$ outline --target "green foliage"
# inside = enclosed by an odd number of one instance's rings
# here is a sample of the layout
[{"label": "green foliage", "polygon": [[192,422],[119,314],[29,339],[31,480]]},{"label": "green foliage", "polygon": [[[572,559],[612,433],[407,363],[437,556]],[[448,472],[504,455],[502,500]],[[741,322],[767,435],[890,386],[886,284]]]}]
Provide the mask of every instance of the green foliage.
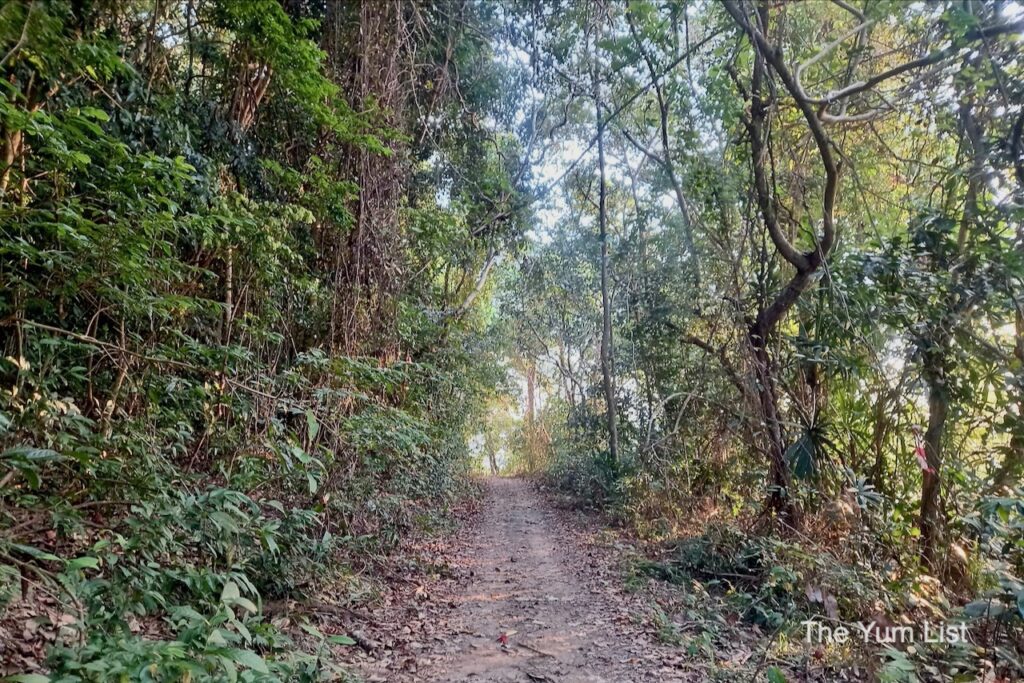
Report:
[{"label": "green foliage", "polygon": [[[499,158],[473,156],[494,134],[477,129],[415,139],[409,132],[425,125],[417,111],[402,119],[376,105],[374,92],[352,106],[341,55],[320,48],[330,17],[300,3],[201,0],[195,4],[11,2],[0,7],[0,146],[8,156],[0,174],[0,500],[0,628],[8,628],[26,603],[17,583],[30,582],[58,599],[69,616],[46,661],[50,680],[320,681],[345,679],[335,655],[353,639],[272,622],[264,609],[266,601],[312,599],[330,583],[434,523],[464,493],[471,466],[466,442],[473,421],[501,374],[473,352],[486,296],[463,319],[432,321],[428,313],[466,294],[438,286],[440,268],[469,273],[494,244],[516,242],[517,221],[507,217],[484,237],[466,227],[486,211],[479,204],[497,194],[510,206],[518,190]],[[341,273],[352,266],[349,237],[364,182],[354,159],[445,157],[445,167],[399,188],[388,238],[428,257],[413,270],[379,264],[387,292],[365,291]],[[395,336],[343,345],[341,298],[388,298],[381,309],[407,312]],[[478,34],[466,31],[456,64],[476,77],[491,68]],[[434,102],[454,117],[496,106],[485,87],[467,99],[469,77],[457,108],[440,96]],[[458,205],[423,209],[467,170],[482,183],[453,193]],[[453,232],[412,230],[428,214]],[[433,77],[453,65],[438,51],[439,64],[422,66]],[[421,35],[425,54],[438,48]],[[447,14],[430,16],[440,30]]]},{"label": "green foliage", "polygon": [[[840,618],[957,619],[968,605],[993,654],[936,648],[898,659],[855,645],[843,652],[844,666],[860,666],[868,654],[886,676],[935,680],[1019,676],[1020,479],[1024,475],[1022,259],[1024,108],[1019,12],[995,3],[746,3],[674,4],[638,0],[594,10],[574,2],[559,11],[511,13],[514,44],[528,58],[547,100],[559,101],[564,123],[541,129],[563,175],[555,187],[542,187],[545,217],[502,303],[514,367],[537,367],[545,406],[539,417],[550,439],[545,455],[526,464],[585,504],[602,506],[641,535],[675,548],[648,569],[668,581],[714,585],[744,618],[785,634],[802,616],[836,612]],[[611,283],[601,282],[599,224],[606,239]],[[610,461],[608,414],[617,416],[618,458]],[[611,328],[612,368],[601,361],[606,319]],[[611,177],[606,193],[598,192],[598,177]],[[839,675],[821,662],[823,678]]]}]

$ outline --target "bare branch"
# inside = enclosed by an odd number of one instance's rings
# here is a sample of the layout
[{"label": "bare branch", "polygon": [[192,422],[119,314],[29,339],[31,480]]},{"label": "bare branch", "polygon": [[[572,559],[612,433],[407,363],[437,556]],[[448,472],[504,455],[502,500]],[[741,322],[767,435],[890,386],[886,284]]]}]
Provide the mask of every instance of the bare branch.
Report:
[{"label": "bare branch", "polygon": [[916,59],[898,65],[867,79],[853,83],[845,87],[831,92],[820,98],[808,98],[809,103],[820,105],[828,105],[868,90],[890,79],[913,70],[936,64],[955,54],[971,43],[983,39],[1024,31],[1024,19],[1014,22],[984,27],[968,31],[959,41],[954,41],[944,49],[938,50]]},{"label": "bare branch", "polygon": [[[822,201],[822,232],[814,250],[800,255],[782,234],[776,220],[768,226],[771,237],[782,255],[800,271],[813,271],[821,265],[835,242],[835,232],[833,212],[838,185],[839,169],[831,150],[831,141],[809,100],[804,97],[798,84],[784,63],[780,50],[771,45],[762,33],[751,25],[742,9],[732,0],[724,0],[726,9],[752,40],[758,52],[773,68],[802,113],[817,147],[825,174],[825,182]],[[759,154],[755,153],[754,166],[758,166],[765,150],[761,149]],[[754,102],[755,109],[760,107],[760,102]],[[758,139],[754,145],[763,147]]]},{"label": "bare branch", "polygon": [[872,19],[861,23],[834,41],[826,45],[810,59],[800,64],[797,68],[794,74],[794,78],[796,85],[801,97],[809,100],[803,87],[801,78],[804,71],[818,62],[832,52],[840,45],[854,35],[862,34],[875,23]]}]

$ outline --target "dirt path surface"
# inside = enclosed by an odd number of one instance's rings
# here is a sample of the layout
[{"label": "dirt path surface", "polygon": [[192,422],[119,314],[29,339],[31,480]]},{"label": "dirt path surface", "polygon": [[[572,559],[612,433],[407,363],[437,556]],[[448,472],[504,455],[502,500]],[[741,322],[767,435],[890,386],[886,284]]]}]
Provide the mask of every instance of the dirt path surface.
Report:
[{"label": "dirt path surface", "polygon": [[467,681],[580,683],[585,682],[679,681],[688,680],[672,665],[679,653],[658,643],[637,624],[637,614],[629,596],[620,595],[617,577],[606,578],[605,558],[583,546],[577,533],[526,481],[492,478],[484,482],[485,501],[476,525],[467,530],[467,541],[450,561],[458,578],[449,594],[450,617],[435,631],[443,634],[427,660],[431,663],[419,671],[416,679],[452,683]]}]

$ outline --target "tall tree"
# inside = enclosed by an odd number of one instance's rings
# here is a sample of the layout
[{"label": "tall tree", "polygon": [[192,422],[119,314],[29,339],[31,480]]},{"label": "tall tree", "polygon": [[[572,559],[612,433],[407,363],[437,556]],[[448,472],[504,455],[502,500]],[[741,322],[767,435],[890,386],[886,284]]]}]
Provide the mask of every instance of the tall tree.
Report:
[{"label": "tall tree", "polygon": [[613,465],[618,463],[619,451],[615,382],[614,345],[612,323],[612,303],[609,249],[607,196],[607,174],[605,154],[605,138],[606,118],[602,96],[600,58],[599,47],[607,9],[599,2],[594,7],[594,19],[590,30],[593,36],[593,48],[594,52],[591,69],[599,181],[597,206],[600,250],[600,266],[602,327],[600,347],[601,370],[605,402],[609,457]]}]

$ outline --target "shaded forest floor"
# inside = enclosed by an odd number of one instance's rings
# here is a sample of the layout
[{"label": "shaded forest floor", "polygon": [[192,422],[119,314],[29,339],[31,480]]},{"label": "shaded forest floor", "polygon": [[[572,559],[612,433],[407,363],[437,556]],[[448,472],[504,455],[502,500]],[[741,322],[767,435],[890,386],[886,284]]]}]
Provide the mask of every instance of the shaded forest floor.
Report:
[{"label": "shaded forest floor", "polygon": [[[570,683],[589,681],[692,681],[731,678],[730,673],[747,680],[765,665],[756,643],[765,636],[751,626],[733,629],[721,615],[690,612],[686,624],[674,623],[672,613],[687,604],[681,590],[657,581],[630,582],[628,567],[638,558],[632,546],[590,517],[558,508],[528,481],[493,478],[483,481],[481,505],[456,535],[421,546],[418,570],[391,584],[381,609],[374,614],[376,629],[371,636],[356,633],[362,647],[351,651],[354,666],[369,681],[556,681]],[[719,620],[731,633],[719,643],[708,638],[704,619]]]}]

